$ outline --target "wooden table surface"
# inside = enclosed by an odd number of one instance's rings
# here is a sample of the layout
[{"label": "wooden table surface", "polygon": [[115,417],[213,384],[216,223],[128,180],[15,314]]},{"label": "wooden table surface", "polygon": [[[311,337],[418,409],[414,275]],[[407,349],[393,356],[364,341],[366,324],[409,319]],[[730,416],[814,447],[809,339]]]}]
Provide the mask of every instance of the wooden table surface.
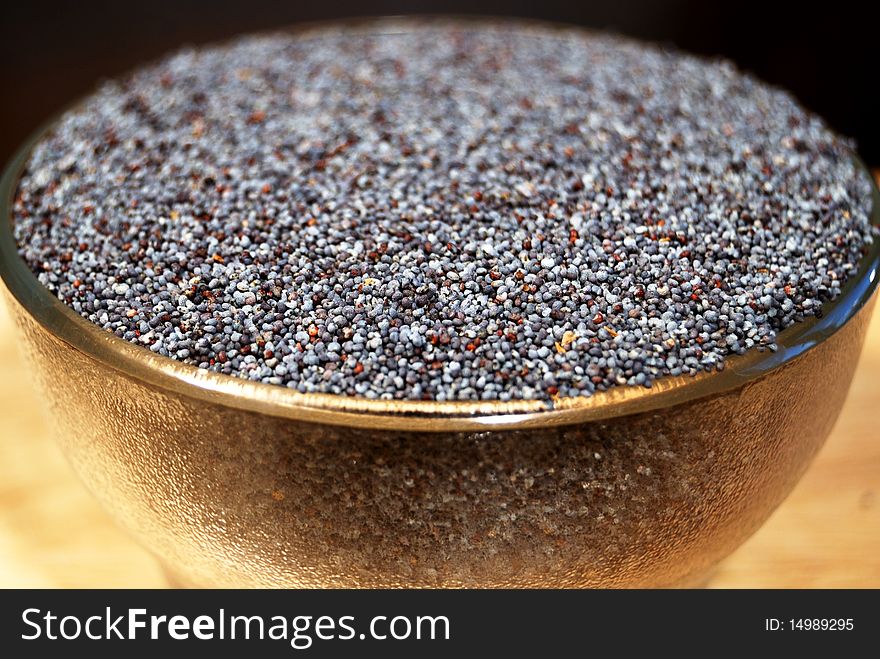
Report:
[{"label": "wooden table surface", "polygon": [[[15,343],[13,328],[4,308],[0,307],[0,587],[166,587],[166,580],[154,559],[119,530],[79,483],[48,435],[37,396],[30,384]],[[710,583],[711,587],[771,587],[775,588],[880,587],[880,421],[880,304],[878,308],[848,399],[831,437],[805,477],[763,528],[720,566]]]}]

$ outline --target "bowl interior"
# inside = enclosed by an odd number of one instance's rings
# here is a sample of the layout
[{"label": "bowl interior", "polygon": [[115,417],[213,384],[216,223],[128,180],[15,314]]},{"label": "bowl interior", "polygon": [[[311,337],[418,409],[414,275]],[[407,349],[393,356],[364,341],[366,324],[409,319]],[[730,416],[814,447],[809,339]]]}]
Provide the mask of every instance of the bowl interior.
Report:
[{"label": "bowl interior", "polygon": [[[691,375],[659,377],[650,388],[622,385],[585,397],[556,399],[552,404],[540,400],[488,401],[403,401],[359,398],[330,394],[304,394],[281,386],[265,384],[205,370],[158,355],[106,332],[77,314],[42,286],[18,253],[11,222],[11,208],[18,180],[35,142],[52,126],[52,121],[27,141],[6,169],[0,182],[0,276],[13,297],[44,329],[73,348],[125,374],[168,391],[271,415],[347,426],[427,431],[466,431],[570,424],[653,410],[732,390],[785,364],[833,334],[863,307],[877,286],[877,270],[880,263],[880,240],[875,240],[863,258],[858,271],[845,284],[838,298],[824,304],[822,318],[810,317],[777,334],[777,352],[750,350],[746,354],[727,357],[724,371]],[[873,182],[872,224],[880,227],[880,193]],[[870,177],[864,165],[857,160],[857,167]]]}]

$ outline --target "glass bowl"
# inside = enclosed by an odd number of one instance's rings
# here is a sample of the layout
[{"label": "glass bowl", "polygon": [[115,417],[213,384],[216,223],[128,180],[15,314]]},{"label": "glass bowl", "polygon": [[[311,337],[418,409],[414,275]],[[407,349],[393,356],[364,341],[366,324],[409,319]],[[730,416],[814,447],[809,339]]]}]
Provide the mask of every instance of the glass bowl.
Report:
[{"label": "glass bowl", "polygon": [[[837,299],[824,305],[822,318],[810,318],[780,333],[777,353],[753,351],[729,358],[722,373],[660,378],[651,389],[622,386],[584,398],[558,400],[551,410],[541,401],[442,402],[384,401],[294,391],[214,373],[158,356],[100,329],[73,312],[41,285],[18,255],[10,224],[10,208],[18,177],[37,136],[23,147],[0,181],[0,278],[31,371],[70,463],[111,515],[159,558],[178,584],[223,587],[661,587],[699,584],[709,569],[753,533],[791,490],[828,435],[845,399],[867,329],[880,254],[877,240]],[[880,206],[875,186],[872,222],[880,224]]]}]

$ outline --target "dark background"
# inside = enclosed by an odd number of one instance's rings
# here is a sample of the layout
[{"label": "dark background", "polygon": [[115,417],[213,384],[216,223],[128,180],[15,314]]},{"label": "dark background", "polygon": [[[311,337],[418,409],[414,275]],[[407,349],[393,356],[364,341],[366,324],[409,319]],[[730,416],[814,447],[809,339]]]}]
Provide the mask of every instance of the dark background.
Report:
[{"label": "dark background", "polygon": [[621,0],[557,2],[551,0],[465,1],[371,1],[333,0],[294,2],[259,0],[166,0],[73,2],[24,2],[4,6],[0,19],[0,86],[3,92],[0,108],[0,162],[6,161],[28,134],[59,109],[91,89],[99,78],[112,76],[185,43],[203,43],[245,31],[283,26],[294,22],[352,16],[412,13],[470,13],[535,17],[612,29],[629,35],[671,43],[689,51],[727,57],[765,79],[792,90],[806,106],[825,117],[838,130],[857,139],[860,152],[871,166],[880,166],[880,132],[874,126],[880,107],[880,95],[875,91],[874,48],[877,27],[865,3],[843,0],[821,4],[764,1],[716,2],[693,0]]}]

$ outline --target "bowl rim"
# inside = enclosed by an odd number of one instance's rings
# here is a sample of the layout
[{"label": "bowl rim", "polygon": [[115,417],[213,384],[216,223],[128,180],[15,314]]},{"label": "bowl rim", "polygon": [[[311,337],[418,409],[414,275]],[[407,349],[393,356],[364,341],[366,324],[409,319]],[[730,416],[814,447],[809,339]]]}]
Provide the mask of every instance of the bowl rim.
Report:
[{"label": "bowl rim", "polygon": [[[615,386],[587,397],[559,398],[551,402],[541,400],[483,401],[423,401],[376,399],[321,393],[302,393],[283,386],[252,381],[179,362],[117,337],[77,314],[42,285],[18,253],[12,227],[12,206],[20,177],[35,145],[75,104],[51,118],[22,144],[0,177],[0,276],[10,294],[34,321],[55,338],[100,363],[149,386],[215,404],[293,420],[352,427],[407,431],[451,432],[505,430],[577,424],[656,410],[735,390],[782,367],[833,335],[865,306],[877,286],[877,271],[880,266],[880,240],[875,239],[863,256],[856,273],[847,280],[837,298],[823,304],[821,319],[811,316],[777,334],[777,352],[749,349],[745,354],[726,357],[724,371],[659,377],[650,388],[626,385]],[[872,181],[871,224],[880,227],[880,190],[864,163],[854,154],[855,167]]]}]

